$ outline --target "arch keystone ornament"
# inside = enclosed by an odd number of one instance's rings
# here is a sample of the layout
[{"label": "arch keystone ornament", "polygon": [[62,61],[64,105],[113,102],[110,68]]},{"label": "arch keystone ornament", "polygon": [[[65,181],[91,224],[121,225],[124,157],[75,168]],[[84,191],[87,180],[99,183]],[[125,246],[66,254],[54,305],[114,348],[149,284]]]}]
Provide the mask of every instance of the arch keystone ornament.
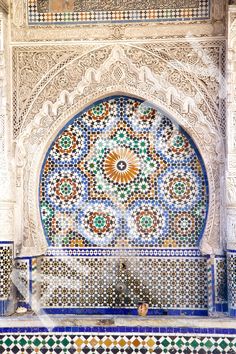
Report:
[{"label": "arch keystone ornament", "polygon": [[[147,101],[147,105],[160,108],[166,114],[174,119],[191,137],[196,144],[206,166],[209,185],[209,193],[210,197],[207,221],[204,234],[201,243],[201,250],[206,253],[217,254],[222,253],[222,244],[220,233],[220,191],[221,167],[223,159],[222,137],[213,111],[207,117],[201,109],[202,102],[205,98],[205,92],[198,92],[196,102],[180,88],[178,88],[154,71],[153,67],[146,62],[147,51],[139,48],[134,48],[139,52],[141,65],[137,66],[132,59],[128,52],[135,47],[117,45],[110,48],[109,55],[101,55],[100,65],[93,68],[91,59],[90,66],[85,71],[80,80],[72,91],[63,90],[53,101],[45,101],[33,120],[29,121],[25,118],[21,131],[16,140],[16,158],[18,175],[22,177],[17,188],[18,192],[17,203],[22,206],[20,209],[22,222],[20,235],[17,244],[20,255],[37,255],[44,254],[47,248],[39,210],[39,196],[38,192],[41,168],[47,151],[54,138],[70,119],[80,112],[86,107],[105,96],[120,93],[133,97],[139,97]],[[94,58],[94,54],[99,55],[105,48],[100,48],[84,55]],[[132,155],[131,160],[136,163],[135,175],[138,170],[138,158]],[[194,80],[189,80],[189,86],[195,86]],[[155,56],[149,51],[150,58]],[[180,77],[185,74],[180,70]]]}]

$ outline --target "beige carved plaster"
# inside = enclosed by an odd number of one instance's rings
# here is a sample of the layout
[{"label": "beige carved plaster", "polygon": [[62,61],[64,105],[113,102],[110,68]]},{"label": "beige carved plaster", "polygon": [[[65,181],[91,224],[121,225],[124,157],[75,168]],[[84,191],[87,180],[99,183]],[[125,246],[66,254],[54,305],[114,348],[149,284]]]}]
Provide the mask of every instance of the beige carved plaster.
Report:
[{"label": "beige carved plaster", "polygon": [[227,249],[236,249],[236,97],[235,93],[236,81],[236,6],[234,5],[229,6],[228,23],[228,53],[227,70],[228,74],[227,87],[227,152],[228,150],[227,159],[226,184],[226,219],[227,220],[226,237]]},{"label": "beige carved plaster", "polygon": [[[224,111],[224,39],[211,39],[199,41],[190,39],[182,41],[171,41],[167,43],[162,40],[151,44],[147,43],[125,46],[127,55],[139,68],[143,65],[149,66],[162,81],[163,85],[171,84],[196,101],[201,109],[205,114],[206,118],[212,121],[224,135],[225,128]],[[99,66],[101,61],[106,59],[110,55],[112,44],[105,44],[91,45],[87,44],[76,46],[57,46],[17,47],[13,47],[13,107],[15,136],[30,122],[42,104],[48,100],[53,102],[60,92],[64,90],[72,92],[85,73],[86,67],[90,66],[95,69]]]},{"label": "beige carved plaster", "polygon": [[[0,37],[1,41],[0,46],[0,231],[0,240],[3,241],[13,240],[15,232],[14,223],[14,211],[13,188],[14,190],[13,174],[11,170],[13,167],[13,160],[11,152],[11,145],[10,140],[12,136],[11,131],[9,105],[9,77],[7,74],[9,71],[8,34],[8,21],[6,12],[1,11],[4,4],[0,2]],[[6,10],[5,6],[3,10]]]},{"label": "beige carved plaster", "polygon": [[[194,140],[198,147],[206,165],[209,182],[210,196],[210,205],[207,223],[201,246],[202,252],[210,254],[218,254],[222,252],[222,244],[220,228],[221,208],[220,182],[223,176],[222,169],[224,154],[223,140],[219,121],[215,114],[217,106],[213,104],[209,105],[207,100],[212,101],[211,96],[205,97],[206,93],[201,86],[197,87],[194,79],[189,76],[187,82],[182,70],[178,71],[179,82],[171,81],[166,77],[159,74],[163,72],[163,67],[167,66],[173,69],[174,65],[160,57],[154,56],[146,48],[116,45],[99,48],[84,55],[79,63],[84,63],[78,66],[78,59],[74,59],[72,68],[82,68],[73,87],[61,86],[55,90],[53,96],[49,94],[50,81],[45,83],[44,87],[46,94],[40,101],[35,97],[28,114],[24,116],[23,127],[16,139],[17,147],[16,151],[17,171],[17,200],[22,216],[17,219],[23,221],[19,227],[22,231],[17,242],[17,246],[22,255],[36,255],[44,253],[47,247],[40,219],[38,204],[38,191],[40,170],[47,150],[53,139],[66,122],[82,109],[99,98],[116,93],[124,93],[142,98],[155,104],[176,120],[190,135]],[[56,83],[61,74],[59,70],[51,80]],[[33,117],[29,114],[32,109],[34,113]],[[178,84],[183,81],[183,85]]]}]

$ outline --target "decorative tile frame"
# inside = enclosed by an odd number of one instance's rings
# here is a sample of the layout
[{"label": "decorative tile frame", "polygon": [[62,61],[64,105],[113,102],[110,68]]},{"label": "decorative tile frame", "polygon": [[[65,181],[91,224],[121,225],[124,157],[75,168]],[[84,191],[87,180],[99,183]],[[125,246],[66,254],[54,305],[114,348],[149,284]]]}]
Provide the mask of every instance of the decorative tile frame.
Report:
[{"label": "decorative tile frame", "polygon": [[12,305],[13,307],[12,300],[14,295],[11,277],[12,272],[13,268],[13,259],[14,249],[13,242],[11,241],[0,241],[0,316],[5,315],[10,312],[12,312]]},{"label": "decorative tile frame", "polygon": [[236,317],[236,250],[227,250],[227,270],[228,278],[227,276],[228,284],[228,298],[229,314],[234,317]]},{"label": "decorative tile frame", "polygon": [[0,349],[1,353],[7,353],[10,351],[15,354],[36,352],[40,352],[45,354],[54,353],[75,353],[79,352],[83,354],[93,353],[98,354],[107,353],[114,354],[121,353],[134,354],[155,353],[159,354],[164,353],[185,353],[206,354],[210,353],[219,354],[235,354],[236,350],[236,344],[235,329],[226,329],[222,330],[217,328],[177,328],[169,327],[165,328],[151,327],[140,327],[137,331],[137,327],[99,327],[87,328],[75,327],[69,328],[65,327],[54,328],[51,332],[44,328],[0,328]]},{"label": "decorative tile frame", "polygon": [[228,305],[227,282],[227,264],[225,256],[209,256],[207,261],[208,265],[208,308],[210,313],[219,312],[228,312]]},{"label": "decorative tile frame", "polygon": [[117,22],[174,21],[181,21],[206,20],[210,18],[210,8],[211,4],[210,0],[193,0],[189,1],[183,0],[177,0],[173,6],[172,1],[160,0],[154,0],[146,2],[145,4],[141,1],[132,1],[126,2],[119,0],[116,5],[107,5],[105,1],[97,0],[84,0],[80,1],[76,0],[68,2],[69,7],[59,4],[49,6],[50,0],[28,0],[28,20],[30,25],[80,23],[94,23]]},{"label": "decorative tile frame", "polygon": [[215,293],[216,311],[225,312],[229,311],[228,310],[228,299],[227,278],[227,261],[226,256],[216,256],[215,259]]},{"label": "decorative tile frame", "polygon": [[17,279],[16,285],[17,287],[17,295],[18,305],[20,306],[24,306],[28,308],[31,306],[32,298],[32,258],[28,257],[30,258],[24,257],[26,258],[16,258],[15,261],[15,268]]},{"label": "decorative tile frame", "polygon": [[0,241],[0,300],[8,300],[11,295],[11,275],[13,264],[13,242],[11,241]]},{"label": "decorative tile frame", "polygon": [[[208,311],[207,292],[207,258],[200,256],[190,257],[184,249],[186,257],[176,257],[175,252],[168,256],[164,250],[159,250],[163,257],[158,256],[158,249],[156,256],[141,258],[137,256],[123,258],[118,255],[109,257],[83,256],[48,256],[41,259],[41,308],[48,313],[109,314],[137,314],[137,306],[140,301],[149,303],[149,314],[188,315],[207,315]],[[119,269],[121,263],[126,265],[126,270]],[[179,279],[175,272],[179,273]],[[169,271],[165,272],[167,267]]]}]

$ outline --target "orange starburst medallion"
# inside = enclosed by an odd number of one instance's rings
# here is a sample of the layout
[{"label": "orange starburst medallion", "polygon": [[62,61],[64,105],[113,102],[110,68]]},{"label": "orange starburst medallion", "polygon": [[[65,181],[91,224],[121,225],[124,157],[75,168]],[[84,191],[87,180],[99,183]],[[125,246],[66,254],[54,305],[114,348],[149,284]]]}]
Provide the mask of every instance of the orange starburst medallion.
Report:
[{"label": "orange starburst medallion", "polygon": [[104,161],[104,169],[105,173],[109,179],[116,183],[123,184],[129,183],[135,179],[139,172],[140,167],[140,163],[139,159],[135,153],[127,148],[121,147],[111,151],[106,157]]}]

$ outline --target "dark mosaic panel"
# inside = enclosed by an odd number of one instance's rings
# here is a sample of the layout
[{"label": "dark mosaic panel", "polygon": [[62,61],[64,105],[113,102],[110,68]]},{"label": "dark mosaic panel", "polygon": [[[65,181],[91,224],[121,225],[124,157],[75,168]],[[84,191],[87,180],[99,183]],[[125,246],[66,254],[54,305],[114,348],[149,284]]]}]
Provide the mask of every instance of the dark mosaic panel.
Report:
[{"label": "dark mosaic panel", "polygon": [[236,308],[236,253],[228,253],[227,256],[227,265],[228,283],[229,302],[229,307],[232,308]]},{"label": "dark mosaic panel", "polygon": [[217,303],[223,303],[228,301],[227,286],[227,265],[226,258],[216,258],[215,261],[216,273],[215,288],[216,290],[215,291],[216,299],[215,299]]},{"label": "dark mosaic panel", "polygon": [[22,259],[19,259],[15,260],[15,267],[17,279],[16,285],[17,283],[17,293],[18,301],[22,302],[29,302],[30,282],[30,277],[29,260]]},{"label": "dark mosaic panel", "polygon": [[49,334],[37,334],[33,335],[27,334],[6,334],[0,336],[0,352],[4,354],[9,353],[19,354],[26,353],[40,353],[44,354],[59,353],[105,354],[106,353],[119,354],[123,353],[127,354],[166,353],[173,354],[178,353],[189,354],[193,353],[198,354],[236,354],[236,337],[216,336],[172,335],[161,335],[157,336],[151,335],[123,334],[119,335],[100,335],[88,334],[89,335],[60,334],[56,335],[47,333]]},{"label": "dark mosaic panel", "polygon": [[90,0],[28,0],[28,11],[29,23],[35,24],[52,23],[91,22],[104,22],[117,21],[121,22],[144,21],[158,21],[202,19],[208,19],[210,16],[210,0],[149,0],[145,2],[140,0],[134,1],[116,0],[118,1]]},{"label": "dark mosaic panel", "polygon": [[137,307],[138,302],[147,302],[151,308],[170,308],[179,309],[183,308],[196,309],[207,309],[207,278],[206,259],[201,257],[189,259],[147,258],[143,259],[137,258],[84,258],[80,257],[68,258],[47,257],[42,260],[41,269],[42,274],[41,295],[41,307],[56,307],[103,308],[130,308]]},{"label": "dark mosaic panel", "polygon": [[40,195],[40,206],[43,225],[50,245],[56,247],[163,247],[196,247],[203,232],[208,206],[208,190],[205,169],[194,144],[184,132],[158,110],[138,100],[125,97],[115,97],[98,102],[74,118],[63,130],[52,145],[45,160],[41,176]]},{"label": "dark mosaic panel", "polygon": [[10,296],[11,284],[11,280],[10,276],[12,271],[13,259],[13,244],[0,244],[0,299],[8,299]]}]

